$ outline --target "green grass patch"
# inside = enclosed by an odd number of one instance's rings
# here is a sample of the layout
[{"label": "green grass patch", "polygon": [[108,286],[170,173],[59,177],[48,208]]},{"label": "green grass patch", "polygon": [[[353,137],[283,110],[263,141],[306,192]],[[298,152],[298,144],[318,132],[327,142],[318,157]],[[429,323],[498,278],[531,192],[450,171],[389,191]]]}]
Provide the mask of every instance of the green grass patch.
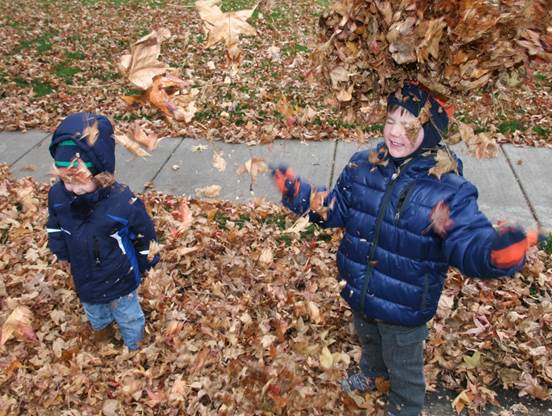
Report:
[{"label": "green grass patch", "polygon": [[285,56],[294,56],[298,54],[299,53],[309,53],[310,49],[306,46],[298,43],[295,43],[290,45],[286,45],[282,50],[282,55]]},{"label": "green grass patch", "polygon": [[258,2],[249,0],[222,0],[220,4],[220,9],[224,12],[229,12],[243,10],[252,8]]},{"label": "green grass patch", "polygon": [[268,24],[269,23],[274,24],[278,22],[280,22],[287,19],[287,15],[285,9],[280,7],[275,7],[270,13],[267,17]]},{"label": "green grass patch", "polygon": [[549,129],[538,126],[536,126],[531,130],[539,136],[544,138],[549,136],[550,135],[550,131]]},{"label": "green grass patch", "polygon": [[546,252],[547,253],[552,255],[552,234],[549,234],[546,239],[543,245]]},{"label": "green grass patch", "polygon": [[72,84],[74,75],[82,71],[78,68],[70,66],[68,67],[67,62],[63,62],[54,66],[54,72],[57,77],[61,79],[68,84]]},{"label": "green grass patch", "polygon": [[501,123],[498,127],[498,130],[503,134],[516,132],[514,131],[522,131],[526,130],[526,128],[522,123],[517,120],[509,120],[511,121],[506,121]]},{"label": "green grass patch", "polygon": [[32,88],[34,92],[35,96],[40,97],[48,95],[53,92],[54,92],[55,88],[50,84],[46,82],[44,82],[40,80],[32,80],[31,83]]},{"label": "green grass patch", "polygon": [[544,83],[548,81],[547,76],[539,72],[535,72],[534,74],[534,78],[536,81]]},{"label": "green grass patch", "polygon": [[121,78],[122,77],[120,73],[118,72],[110,71],[106,71],[108,72],[104,72],[96,74],[96,78],[103,81],[113,81]]},{"label": "green grass patch", "polygon": [[377,124],[372,124],[364,128],[363,131],[367,133],[382,133],[384,128],[384,125],[379,123],[375,123]]},{"label": "green grass patch", "polygon": [[14,49],[14,53],[18,53],[26,49],[30,49],[34,47],[39,53],[45,53],[51,50],[53,46],[51,40],[55,35],[55,33],[45,33],[40,36],[32,40],[24,40],[19,43]]},{"label": "green grass patch", "polygon": [[64,55],[67,60],[81,60],[85,59],[85,54],[79,51],[65,51]]}]

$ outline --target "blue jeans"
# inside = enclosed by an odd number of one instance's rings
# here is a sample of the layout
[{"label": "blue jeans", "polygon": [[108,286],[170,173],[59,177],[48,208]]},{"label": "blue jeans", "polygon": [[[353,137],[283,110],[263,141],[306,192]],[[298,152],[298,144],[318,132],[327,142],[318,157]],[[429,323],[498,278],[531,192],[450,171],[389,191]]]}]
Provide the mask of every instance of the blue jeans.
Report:
[{"label": "blue jeans", "polygon": [[389,379],[390,383],[388,406],[388,411],[397,416],[419,416],[423,410],[425,394],[424,363],[424,342],[428,335],[428,330],[426,325],[407,327],[389,324],[373,320],[367,320],[357,313],[353,313],[353,323],[360,340],[362,348],[360,367],[363,374],[370,378],[383,377]]},{"label": "blue jeans", "polygon": [[129,294],[121,297],[105,304],[98,304],[82,303],[87,317],[93,329],[97,331],[104,329],[115,320],[119,327],[125,344],[131,350],[136,350],[139,346],[139,342],[143,340],[144,334],[145,318],[142,310],[140,306],[137,293],[134,291]]}]

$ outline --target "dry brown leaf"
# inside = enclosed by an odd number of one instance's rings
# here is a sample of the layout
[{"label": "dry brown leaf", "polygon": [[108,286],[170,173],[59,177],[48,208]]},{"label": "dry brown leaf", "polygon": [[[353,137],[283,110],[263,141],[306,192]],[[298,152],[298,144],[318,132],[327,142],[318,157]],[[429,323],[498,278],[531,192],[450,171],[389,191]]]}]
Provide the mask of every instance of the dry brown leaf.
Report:
[{"label": "dry brown leaf", "polygon": [[145,90],[149,89],[152,85],[154,77],[165,73],[169,68],[169,66],[157,60],[160,54],[160,46],[162,42],[170,37],[170,31],[163,28],[151,32],[134,43],[131,47],[131,53],[122,56],[119,62],[119,68],[136,87]]},{"label": "dry brown leaf", "polygon": [[59,177],[63,181],[72,184],[83,184],[88,182],[93,178],[92,174],[83,161],[80,158],[76,157],[69,162],[71,167],[65,168],[59,168],[54,166],[50,174],[55,177]]},{"label": "dry brown leaf", "polygon": [[33,314],[31,310],[25,306],[19,305],[10,314],[2,326],[2,334],[0,340],[0,346],[4,345],[10,338],[13,335],[20,339],[32,341],[36,340],[36,336],[32,328],[31,323],[33,318]]},{"label": "dry brown leaf", "polygon": [[261,253],[260,258],[259,256],[259,261],[264,264],[268,265],[272,264],[273,260],[273,252],[271,248],[264,248]]},{"label": "dry brown leaf", "polygon": [[456,172],[458,175],[458,168],[457,161],[445,150],[440,149],[435,157],[436,165],[429,170],[428,174],[433,175],[440,179],[442,175],[451,172]]},{"label": "dry brown leaf", "polygon": [[150,151],[154,150],[158,146],[159,140],[155,134],[146,134],[140,125],[138,121],[136,121],[131,124],[129,128],[128,137],[132,140],[146,147],[147,150]]},{"label": "dry brown leaf", "polygon": [[147,151],[142,148],[135,142],[126,134],[114,134],[114,138],[118,143],[123,145],[126,149],[135,155],[143,158],[151,156]]},{"label": "dry brown leaf", "polygon": [[212,198],[218,197],[220,193],[222,188],[220,185],[212,185],[204,187],[195,189],[195,193],[200,197],[202,196]]},{"label": "dry brown leaf", "polygon": [[99,132],[98,128],[98,124],[96,120],[91,126],[87,126],[84,130],[82,136],[81,134],[81,139],[85,137],[87,142],[89,146],[94,146],[94,145],[97,140]]},{"label": "dry brown leaf", "polygon": [[151,262],[156,255],[160,253],[161,249],[161,245],[156,241],[155,240],[151,240],[149,244],[147,259],[148,262]]},{"label": "dry brown leaf", "polygon": [[239,166],[236,172],[237,176],[247,172],[250,176],[251,180],[251,184],[254,185],[256,182],[257,175],[260,173],[264,173],[269,171],[268,167],[265,162],[263,158],[258,157],[254,157],[254,158],[247,160],[244,164]]},{"label": "dry brown leaf", "polygon": [[222,152],[215,151],[213,152],[212,161],[213,167],[215,167],[219,172],[223,172],[226,168],[226,161],[222,156]]},{"label": "dry brown leaf", "polygon": [[432,210],[430,216],[430,225],[426,229],[432,228],[434,232],[442,238],[445,238],[449,230],[453,227],[454,223],[450,216],[450,210],[448,206],[445,202],[441,200],[436,205]]}]

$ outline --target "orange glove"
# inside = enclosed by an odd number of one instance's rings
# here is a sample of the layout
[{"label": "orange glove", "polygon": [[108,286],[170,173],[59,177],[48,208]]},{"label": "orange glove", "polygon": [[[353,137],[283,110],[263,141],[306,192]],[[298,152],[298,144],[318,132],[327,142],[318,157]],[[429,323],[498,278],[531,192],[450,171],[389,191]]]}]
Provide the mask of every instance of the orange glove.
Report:
[{"label": "orange glove", "polygon": [[285,165],[280,165],[276,168],[273,168],[272,171],[273,180],[277,187],[284,197],[296,197],[299,192],[301,183],[298,177],[296,177],[292,169]]},{"label": "orange glove", "polygon": [[497,235],[491,249],[491,261],[494,266],[505,269],[518,265],[524,258],[528,248],[544,240],[544,235],[540,234],[537,230],[533,230],[526,233],[521,226],[517,226],[508,225],[500,227],[497,231]]}]

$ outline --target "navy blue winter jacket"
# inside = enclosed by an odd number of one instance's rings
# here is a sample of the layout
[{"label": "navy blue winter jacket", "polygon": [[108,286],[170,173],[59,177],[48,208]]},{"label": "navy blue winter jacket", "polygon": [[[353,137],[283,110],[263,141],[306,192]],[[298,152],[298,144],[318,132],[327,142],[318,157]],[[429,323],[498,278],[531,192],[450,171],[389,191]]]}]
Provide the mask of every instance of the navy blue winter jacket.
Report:
[{"label": "navy blue winter jacket", "polygon": [[[371,150],[355,153],[341,174],[334,188],[325,199],[325,205],[334,204],[326,220],[311,211],[310,219],[324,227],[344,227],[344,235],[337,254],[338,277],[346,282],[341,293],[352,309],[363,313],[367,317],[405,326],[422,325],[435,315],[449,265],[456,267],[466,275],[476,277],[496,277],[510,275],[519,270],[523,263],[514,268],[498,269],[490,263],[491,245],[497,234],[487,217],[478,210],[476,187],[460,175],[448,173],[438,178],[427,173],[436,164],[433,156],[419,156],[403,164],[399,171],[391,161],[385,166],[371,164],[368,159]],[[449,206],[453,226],[443,239],[432,231],[430,213],[440,200]],[[299,215],[309,210],[310,186],[303,182],[298,196],[290,207]]]},{"label": "navy blue winter jacket", "polygon": [[[139,199],[124,185],[117,183],[90,193],[78,196],[66,190],[63,182],[57,182],[50,190],[48,197],[48,246],[59,259],[69,261],[77,293],[82,302],[91,303],[106,303],[130,293],[139,286],[142,273],[156,264],[159,260],[159,255],[154,256],[150,263],[147,259],[150,242],[156,239],[153,223],[146,211],[143,202]],[[68,139],[73,140],[78,152],[92,162],[95,173],[106,172],[113,173],[115,168],[115,145],[112,125],[105,116],[83,112],[73,114],[65,118],[54,133],[50,146],[50,154],[55,157],[58,146],[63,146]],[[84,129],[97,122],[98,136],[92,144],[82,137]]]},{"label": "navy blue winter jacket", "polygon": [[149,263],[147,258],[150,241],[156,240],[154,227],[142,201],[133,194],[126,186],[116,183],[110,187],[100,189],[95,192],[79,196],[67,191],[62,183],[58,182],[50,189],[48,201],[49,216],[47,226],[49,247],[59,259],[69,261],[77,293],[82,302],[91,303],[106,303],[130,293],[139,286],[142,272],[155,265],[159,260],[158,254]]}]

